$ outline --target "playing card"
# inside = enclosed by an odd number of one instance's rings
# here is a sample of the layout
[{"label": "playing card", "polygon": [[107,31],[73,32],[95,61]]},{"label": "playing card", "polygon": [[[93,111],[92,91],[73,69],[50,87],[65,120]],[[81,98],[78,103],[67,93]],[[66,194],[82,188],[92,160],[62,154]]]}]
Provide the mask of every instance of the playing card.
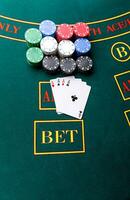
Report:
[{"label": "playing card", "polygon": [[54,99],[55,103],[56,108],[57,107],[57,103],[58,99],[57,98],[57,94],[60,94],[61,88],[59,87],[64,85],[63,82],[68,79],[71,80],[71,79],[75,79],[75,77],[74,76],[70,76],[68,77],[58,78],[50,80],[51,87]]},{"label": "playing card", "polygon": [[[56,102],[56,112],[59,114],[61,114],[61,110],[60,112],[58,107],[59,106],[57,106],[60,101],[62,102],[62,98],[64,94],[66,94],[69,88],[73,87],[77,87],[77,85],[78,85],[83,81],[80,79],[69,79],[69,78],[65,80],[64,85],[61,84],[58,88],[59,89],[56,88],[54,92],[54,98]],[[68,83],[69,81],[69,85]],[[62,83],[62,80],[61,81]]]},{"label": "playing card", "polygon": [[[64,84],[61,84],[61,89],[60,87],[61,90],[54,94],[57,96],[57,101],[61,101],[61,99],[62,95],[60,95],[64,92],[68,92],[66,91],[70,86],[71,88],[74,84],[75,87],[77,82],[78,84],[83,81],[80,79],[72,79],[68,78],[68,79],[63,80],[65,81],[61,80],[61,82]],[[56,105],[56,110],[57,114],[61,114],[63,113],[59,112],[57,107]]]},{"label": "playing card", "polygon": [[86,103],[87,103],[88,97],[91,89],[92,88],[84,83],[81,84],[75,86],[77,87],[69,87],[68,89],[61,93],[60,98],[57,97],[57,99],[60,99],[60,101],[57,101],[57,111],[74,117],[80,119],[82,118]]}]

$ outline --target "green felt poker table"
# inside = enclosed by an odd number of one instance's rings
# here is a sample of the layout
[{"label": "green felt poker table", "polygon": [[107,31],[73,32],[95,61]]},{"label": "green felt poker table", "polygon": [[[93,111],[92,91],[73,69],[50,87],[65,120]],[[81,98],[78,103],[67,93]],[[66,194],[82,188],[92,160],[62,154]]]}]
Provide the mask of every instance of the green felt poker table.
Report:
[{"label": "green felt poker table", "polygon": [[[0,200],[73,200],[130,200],[130,4],[129,0],[111,0],[107,1],[99,0],[71,0],[61,1],[57,0],[49,1],[45,0],[33,1],[15,1],[0,0],[0,5]],[[87,82],[92,88],[84,114],[81,120],[76,119],[63,114],[61,115],[56,114],[54,101],[49,81],[53,78],[62,77],[62,74],[54,75],[49,75],[41,69],[29,66],[25,56],[27,48],[24,37],[25,30],[34,27],[38,28],[39,23],[46,19],[53,20],[56,24],[67,23],[72,24],[82,21],[88,23],[90,30],[90,38],[92,46],[91,55],[94,64],[92,73],[88,75],[78,73],[74,76]]]}]

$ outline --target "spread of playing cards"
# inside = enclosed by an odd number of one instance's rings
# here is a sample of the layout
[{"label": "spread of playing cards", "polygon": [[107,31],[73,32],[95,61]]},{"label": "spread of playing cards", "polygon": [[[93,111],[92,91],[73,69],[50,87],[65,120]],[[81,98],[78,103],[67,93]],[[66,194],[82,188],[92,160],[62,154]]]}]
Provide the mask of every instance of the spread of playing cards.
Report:
[{"label": "spread of playing cards", "polygon": [[52,91],[54,98],[56,109],[57,114],[65,114],[74,117],[78,119],[81,119],[83,115],[88,99],[91,88],[91,86],[87,85],[87,83],[83,81],[79,78],[75,78],[74,76],[70,76],[66,77],[58,78],[50,80]]}]

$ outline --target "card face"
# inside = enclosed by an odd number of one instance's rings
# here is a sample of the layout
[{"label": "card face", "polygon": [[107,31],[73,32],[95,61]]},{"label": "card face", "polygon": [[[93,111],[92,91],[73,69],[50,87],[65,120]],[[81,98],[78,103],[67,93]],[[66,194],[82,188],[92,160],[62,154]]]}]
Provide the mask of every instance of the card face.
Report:
[{"label": "card face", "polygon": [[[56,98],[58,102],[61,101],[62,93],[66,93],[68,88],[74,86],[72,85],[76,86],[76,84],[78,84],[83,81],[80,79],[75,79],[71,77],[68,77],[68,78],[57,80],[57,81],[62,83],[60,85],[57,91],[57,88],[54,95],[55,96],[55,100]],[[58,111],[57,104],[56,106],[56,110],[57,114],[62,114],[62,113]]]},{"label": "card face", "polygon": [[82,118],[86,103],[87,103],[88,98],[91,88],[90,86],[83,84],[83,85],[77,88],[72,88],[68,89],[67,93],[63,94],[62,96],[62,100],[57,103],[57,106],[58,112],[62,112],[63,113],[74,117],[80,119]]},{"label": "card face", "polygon": [[68,80],[75,80],[75,77],[73,76],[67,76],[69,77],[65,77],[54,79],[57,80],[56,86],[65,86],[65,82]]},{"label": "card face", "polygon": [[[56,101],[56,112],[59,114],[61,114],[61,110],[60,112],[59,109],[58,104],[63,102],[63,96],[67,94],[69,89],[72,87],[78,88],[76,87],[79,86],[81,83],[82,82],[81,79],[72,80],[68,79],[66,79],[65,82],[64,86],[60,86],[57,91],[57,88],[54,95],[56,97],[54,98]],[[71,84],[67,85],[67,83],[68,82]]]},{"label": "card face", "polygon": [[67,79],[65,82],[65,86],[70,87],[76,83],[77,82],[82,82],[82,80],[80,79]]}]

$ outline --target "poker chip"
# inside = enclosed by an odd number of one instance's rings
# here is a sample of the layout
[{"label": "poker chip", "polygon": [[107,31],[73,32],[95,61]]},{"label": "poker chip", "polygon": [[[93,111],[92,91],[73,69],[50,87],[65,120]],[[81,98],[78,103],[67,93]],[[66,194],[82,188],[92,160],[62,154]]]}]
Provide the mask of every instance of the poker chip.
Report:
[{"label": "poker chip", "polygon": [[81,56],[79,57],[78,57],[76,61],[77,67],[81,72],[87,72],[91,70],[93,65],[92,59],[90,57],[86,56]]},{"label": "poker chip", "polygon": [[[47,71],[50,72],[54,72],[58,70],[60,68],[61,71],[68,75],[73,73],[76,69],[77,68],[82,72],[86,72],[90,70],[91,70],[93,63],[91,59],[87,56],[91,48],[91,44],[89,40],[85,38],[89,35],[89,28],[87,24],[82,22],[77,23],[73,25],[66,24],[66,23],[59,25],[56,28],[56,25],[53,21],[49,20],[45,20],[40,23],[39,28],[40,29],[32,28],[28,29],[25,33],[25,39],[29,48],[26,53],[26,57],[29,64],[34,65],[36,65],[42,63],[42,67]],[[72,56],[76,57],[77,56],[78,57],[76,61],[72,58]],[[71,41],[71,40],[74,35],[75,42]]]},{"label": "poker chip", "polygon": [[33,47],[34,45],[34,47],[37,46],[38,47],[42,38],[42,34],[41,33],[38,29],[34,28],[32,28],[28,29],[25,33],[25,39],[27,43],[27,44],[29,47]]},{"label": "poker chip", "polygon": [[67,24],[62,24],[60,25],[59,25],[56,32],[56,36],[58,41],[64,40],[68,40],[72,38],[73,34],[73,30],[72,26],[71,26]]},{"label": "poker chip", "polygon": [[41,22],[39,26],[39,29],[44,37],[47,36],[54,36],[56,31],[56,26],[54,22],[50,20],[45,20]]},{"label": "poker chip", "polygon": [[61,71],[68,75],[73,73],[75,71],[76,67],[76,63],[74,59],[72,58],[65,58],[61,59],[60,63],[60,67]]},{"label": "poker chip", "polygon": [[41,63],[41,62],[43,58],[43,53],[41,49],[37,47],[32,47],[28,49],[26,53],[26,57],[29,64],[36,65],[40,63]]},{"label": "poker chip", "polygon": [[89,34],[90,33],[89,28],[87,24],[82,22],[78,22],[80,23],[76,23],[73,27],[74,35],[77,37],[87,37]]},{"label": "poker chip", "polygon": [[53,72],[57,71],[57,70],[59,66],[59,59],[55,56],[45,56],[42,62],[42,64],[43,68],[49,72]]},{"label": "poker chip", "polygon": [[77,56],[85,55],[91,48],[91,44],[89,40],[85,38],[79,38],[74,42],[75,45],[75,49]]},{"label": "poker chip", "polygon": [[69,40],[63,40],[59,43],[58,48],[58,52],[61,58],[62,57],[68,57],[72,56],[75,50],[75,46],[73,42]]},{"label": "poker chip", "polygon": [[54,38],[50,36],[47,36],[45,37],[41,40],[40,45],[41,49],[45,55],[53,55],[57,52],[58,44],[55,38]]}]

